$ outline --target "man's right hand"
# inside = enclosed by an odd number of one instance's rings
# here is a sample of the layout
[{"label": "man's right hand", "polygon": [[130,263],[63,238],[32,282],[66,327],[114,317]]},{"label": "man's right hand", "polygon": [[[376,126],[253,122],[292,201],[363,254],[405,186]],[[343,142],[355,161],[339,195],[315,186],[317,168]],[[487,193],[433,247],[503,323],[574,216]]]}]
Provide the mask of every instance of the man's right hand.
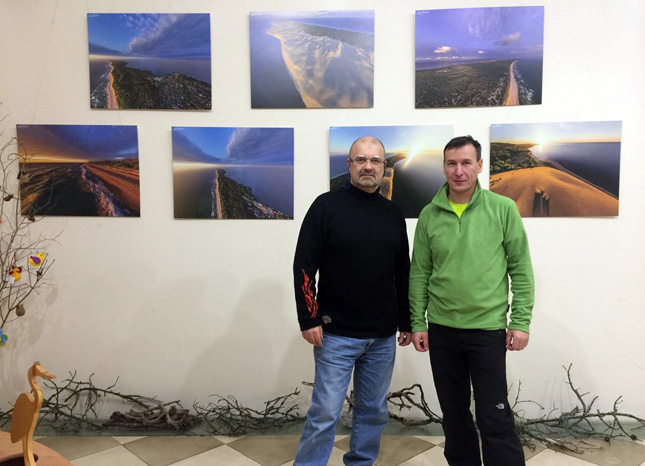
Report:
[{"label": "man's right hand", "polygon": [[419,332],[412,332],[412,342],[416,350],[420,352],[427,352],[429,348],[428,345],[428,331],[421,331]]},{"label": "man's right hand", "polygon": [[323,333],[322,326],[318,326],[302,331],[302,335],[304,339],[310,343],[315,346],[322,346]]}]

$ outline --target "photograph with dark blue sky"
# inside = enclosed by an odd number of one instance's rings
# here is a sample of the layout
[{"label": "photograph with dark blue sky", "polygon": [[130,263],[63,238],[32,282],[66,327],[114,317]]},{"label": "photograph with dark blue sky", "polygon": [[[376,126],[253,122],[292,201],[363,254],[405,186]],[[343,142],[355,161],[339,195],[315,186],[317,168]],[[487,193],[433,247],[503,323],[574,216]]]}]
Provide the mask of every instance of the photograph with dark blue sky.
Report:
[{"label": "photograph with dark blue sky", "polygon": [[415,37],[415,64],[417,83],[416,108],[435,107],[522,105],[541,103],[543,43],[544,37],[544,7],[540,6],[525,7],[509,7],[420,10],[416,12]]},{"label": "photograph with dark blue sky", "polygon": [[[87,15],[89,40],[91,108],[182,109],[210,109],[211,97],[211,67],[210,14],[98,14],[92,13]],[[187,95],[180,95],[172,90],[182,86],[188,90]]]},{"label": "photograph with dark blue sky", "polygon": [[225,218],[288,219],[293,217],[293,163],[294,153],[292,128],[193,127],[173,127],[172,136],[175,218]]},{"label": "photograph with dark blue sky", "polygon": [[20,144],[20,153],[24,156],[27,163],[79,163],[132,158],[138,158],[138,151],[137,130],[136,126],[73,125],[18,125],[17,133]]},{"label": "photograph with dark blue sky", "polygon": [[26,215],[33,214],[76,216],[139,216],[139,171],[137,126],[69,125],[17,125],[18,144],[23,170],[28,175],[20,182],[21,198],[21,212]]}]

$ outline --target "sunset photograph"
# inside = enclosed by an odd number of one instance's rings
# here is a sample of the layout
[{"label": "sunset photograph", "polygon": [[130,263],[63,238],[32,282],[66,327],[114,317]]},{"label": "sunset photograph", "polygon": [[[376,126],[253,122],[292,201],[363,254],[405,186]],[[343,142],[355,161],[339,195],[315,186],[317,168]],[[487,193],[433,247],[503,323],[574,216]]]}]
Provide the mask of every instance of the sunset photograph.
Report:
[{"label": "sunset photograph", "polygon": [[21,167],[20,189],[21,211],[22,215],[140,217],[139,162],[137,132],[137,126],[64,125],[17,125],[17,134]]},{"label": "sunset photograph", "polygon": [[406,218],[417,218],[420,212],[433,198],[445,181],[443,170],[443,147],[453,136],[453,125],[434,125],[432,126],[381,126],[331,127],[329,131],[330,147],[330,188],[334,189],[349,182],[347,159],[352,142],[361,137],[369,135],[378,138],[385,146],[385,172],[380,188],[380,194],[393,202],[400,207]]},{"label": "sunset photograph", "polygon": [[490,190],[513,199],[523,217],[595,217],[618,216],[621,139],[621,121],[600,121],[591,122],[504,124],[491,126]]}]

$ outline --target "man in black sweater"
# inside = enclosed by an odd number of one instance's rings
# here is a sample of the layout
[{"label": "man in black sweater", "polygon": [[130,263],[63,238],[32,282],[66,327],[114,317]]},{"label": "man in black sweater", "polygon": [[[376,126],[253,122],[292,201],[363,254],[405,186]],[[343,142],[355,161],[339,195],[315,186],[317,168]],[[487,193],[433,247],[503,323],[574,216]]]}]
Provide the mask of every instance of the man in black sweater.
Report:
[{"label": "man in black sweater", "polygon": [[[399,208],[378,193],[385,169],[385,150],[382,143],[374,137],[363,137],[352,143],[347,161],[350,184],[321,195],[313,203],[303,221],[294,258],[294,278],[298,318],[303,338],[313,345],[315,364],[315,377],[312,401],[293,466],[325,466],[333,446],[335,431],[353,370],[355,399],[350,451],[343,456],[347,466],[372,465],[378,456],[381,433],[388,419],[387,396],[394,363],[397,328],[400,332],[398,342],[403,346],[410,344],[410,319],[408,297],[409,253],[405,219]],[[320,275],[316,294],[316,273]]]}]

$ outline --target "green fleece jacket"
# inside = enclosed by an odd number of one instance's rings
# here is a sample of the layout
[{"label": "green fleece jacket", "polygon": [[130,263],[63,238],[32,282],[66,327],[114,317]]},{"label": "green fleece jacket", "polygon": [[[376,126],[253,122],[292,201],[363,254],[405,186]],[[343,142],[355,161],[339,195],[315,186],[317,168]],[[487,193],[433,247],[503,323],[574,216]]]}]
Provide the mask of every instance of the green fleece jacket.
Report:
[{"label": "green fleece jacket", "polygon": [[[511,199],[480,188],[479,181],[470,202],[460,219],[447,200],[448,184],[444,185],[431,202],[421,211],[416,228],[410,274],[409,293],[413,331],[427,331],[426,312],[428,322],[455,328],[492,330],[508,328],[529,332],[534,296],[534,280],[527,238],[517,207]],[[507,327],[507,314],[509,307],[509,275],[511,280],[512,299],[510,321]]]}]

